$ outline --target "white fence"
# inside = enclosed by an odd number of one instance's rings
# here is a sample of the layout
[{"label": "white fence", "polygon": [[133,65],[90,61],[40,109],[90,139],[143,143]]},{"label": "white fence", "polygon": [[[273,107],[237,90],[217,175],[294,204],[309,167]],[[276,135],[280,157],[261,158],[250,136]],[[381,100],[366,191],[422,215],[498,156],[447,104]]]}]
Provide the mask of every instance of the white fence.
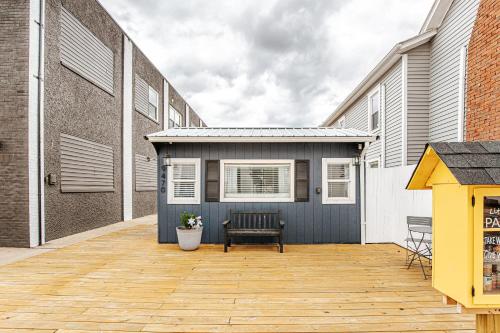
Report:
[{"label": "white fence", "polygon": [[393,242],[405,246],[404,240],[407,236],[406,216],[432,216],[432,195],[430,190],[409,191],[405,189],[415,167],[415,165],[410,166],[389,168],[367,168],[366,185],[366,224],[367,243]]}]

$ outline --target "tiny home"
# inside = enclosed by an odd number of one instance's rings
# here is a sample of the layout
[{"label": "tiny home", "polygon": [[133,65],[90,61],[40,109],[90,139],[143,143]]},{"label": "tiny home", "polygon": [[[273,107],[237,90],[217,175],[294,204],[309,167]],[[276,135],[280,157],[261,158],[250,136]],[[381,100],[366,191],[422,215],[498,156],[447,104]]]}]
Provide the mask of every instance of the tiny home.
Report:
[{"label": "tiny home", "polygon": [[478,142],[432,143],[428,144],[406,188],[411,190],[432,189],[433,203],[433,268],[432,277],[433,287],[455,301],[467,308],[500,308],[500,142]]},{"label": "tiny home", "polygon": [[362,215],[364,198],[360,195],[363,184],[363,169],[360,162],[363,158],[367,147],[375,138],[360,130],[324,128],[174,128],[148,135],[147,139],[154,145],[158,155],[158,223],[160,243],[173,243],[177,241],[175,228],[179,225],[180,212],[187,211],[203,216],[204,222],[202,243],[223,243],[223,221],[228,217],[230,210],[259,211],[279,210],[285,223],[284,234],[285,243],[363,243]]}]

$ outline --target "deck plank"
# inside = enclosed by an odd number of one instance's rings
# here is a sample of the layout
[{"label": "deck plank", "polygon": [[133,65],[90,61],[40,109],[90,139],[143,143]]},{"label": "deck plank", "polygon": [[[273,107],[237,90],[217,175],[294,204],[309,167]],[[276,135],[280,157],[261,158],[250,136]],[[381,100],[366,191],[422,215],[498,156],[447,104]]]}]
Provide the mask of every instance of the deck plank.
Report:
[{"label": "deck plank", "polygon": [[475,326],[474,315],[456,314],[455,307],[442,305],[440,296],[423,277],[418,268],[405,269],[404,252],[398,247],[390,244],[358,245],[286,245],[284,254],[279,254],[275,247],[239,245],[232,247],[229,253],[223,253],[221,245],[203,245],[199,251],[182,253],[175,245],[156,244],[156,225],[137,225],[63,248],[48,252],[0,267],[0,332],[55,332],[59,333],[120,332],[379,332],[473,333]]}]

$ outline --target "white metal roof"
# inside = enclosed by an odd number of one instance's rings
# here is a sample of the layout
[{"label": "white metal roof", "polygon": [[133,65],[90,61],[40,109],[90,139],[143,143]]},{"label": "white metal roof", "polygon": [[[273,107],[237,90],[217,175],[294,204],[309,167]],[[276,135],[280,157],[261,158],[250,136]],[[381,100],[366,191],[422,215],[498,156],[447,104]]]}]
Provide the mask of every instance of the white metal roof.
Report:
[{"label": "white metal roof", "polygon": [[366,132],[355,129],[340,129],[320,127],[289,128],[279,127],[245,128],[241,127],[235,128],[211,127],[194,128],[178,127],[151,134],[145,137],[152,142],[167,142],[171,143],[176,142],[371,142],[375,140],[375,137]]}]

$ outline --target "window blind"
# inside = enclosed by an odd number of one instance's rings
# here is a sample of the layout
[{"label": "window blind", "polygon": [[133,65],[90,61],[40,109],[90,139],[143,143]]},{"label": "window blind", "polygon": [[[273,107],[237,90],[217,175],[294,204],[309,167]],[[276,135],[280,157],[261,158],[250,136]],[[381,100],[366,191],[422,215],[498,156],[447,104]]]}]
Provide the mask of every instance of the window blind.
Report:
[{"label": "window blind", "polygon": [[253,165],[235,164],[226,164],[224,168],[224,192],[226,198],[289,198],[291,189],[290,178],[290,164],[277,164],[269,165],[257,164]]}]

